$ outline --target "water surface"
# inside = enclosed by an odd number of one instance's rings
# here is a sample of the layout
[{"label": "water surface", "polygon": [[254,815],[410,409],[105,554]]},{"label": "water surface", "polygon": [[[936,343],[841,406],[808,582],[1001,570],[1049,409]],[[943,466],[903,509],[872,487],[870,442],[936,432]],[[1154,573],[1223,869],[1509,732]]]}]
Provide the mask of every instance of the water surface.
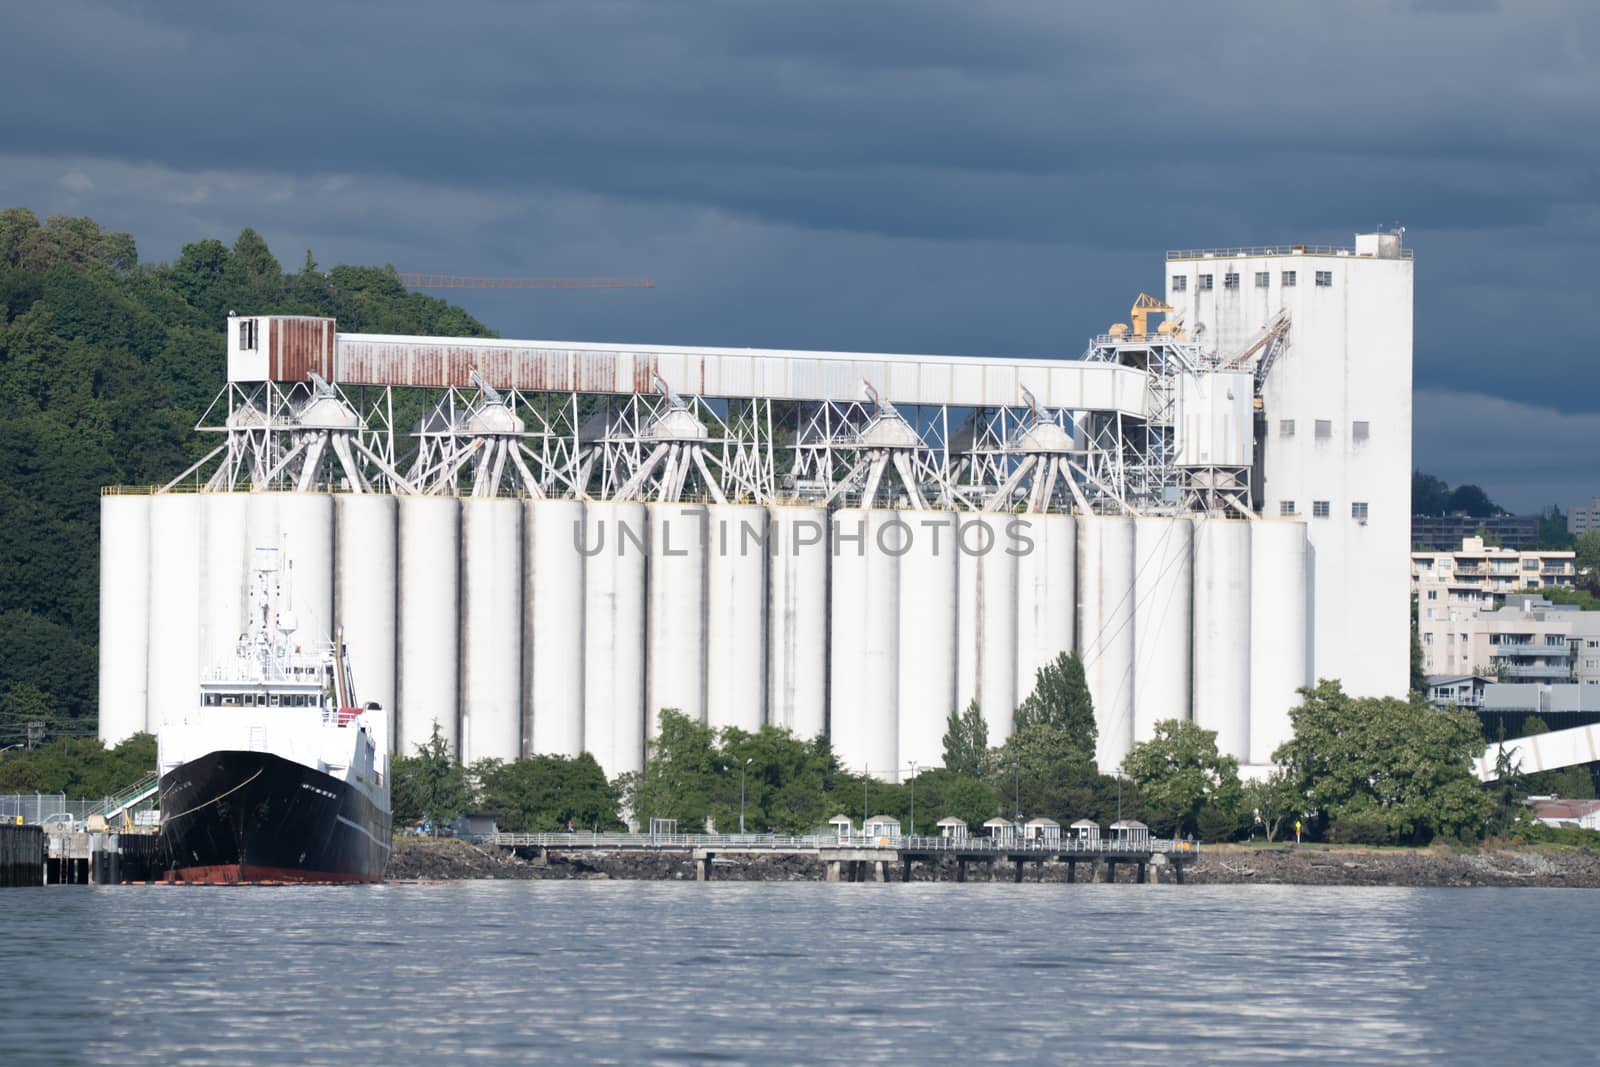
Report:
[{"label": "water surface", "polygon": [[1585,1035],[1600,895],[1585,891],[1019,884],[819,884],[579,882],[481,882],[444,885],[315,888],[59,887],[0,892],[6,1005],[0,1013],[0,1060],[7,1064],[443,1063],[464,1061],[579,1063],[1049,1062],[1170,1063],[1595,1063],[1594,1041]]}]

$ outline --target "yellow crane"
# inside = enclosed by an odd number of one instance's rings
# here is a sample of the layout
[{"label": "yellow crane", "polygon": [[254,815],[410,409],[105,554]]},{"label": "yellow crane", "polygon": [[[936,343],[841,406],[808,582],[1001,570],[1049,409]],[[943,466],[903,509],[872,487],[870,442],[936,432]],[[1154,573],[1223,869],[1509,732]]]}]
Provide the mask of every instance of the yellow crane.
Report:
[{"label": "yellow crane", "polygon": [[1170,314],[1175,310],[1165,302],[1146,293],[1141,292],[1133,303],[1130,313],[1133,335],[1142,336],[1147,334],[1147,315],[1152,312]]}]

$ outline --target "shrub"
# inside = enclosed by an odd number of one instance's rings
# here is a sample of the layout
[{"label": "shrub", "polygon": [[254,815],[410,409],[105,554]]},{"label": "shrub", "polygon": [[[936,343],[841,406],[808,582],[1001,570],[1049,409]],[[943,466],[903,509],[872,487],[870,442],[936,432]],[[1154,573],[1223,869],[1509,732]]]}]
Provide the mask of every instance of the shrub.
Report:
[{"label": "shrub", "polygon": [[1328,831],[1329,840],[1336,843],[1377,845],[1388,844],[1393,841],[1393,835],[1383,814],[1375,810],[1351,812],[1333,822]]}]

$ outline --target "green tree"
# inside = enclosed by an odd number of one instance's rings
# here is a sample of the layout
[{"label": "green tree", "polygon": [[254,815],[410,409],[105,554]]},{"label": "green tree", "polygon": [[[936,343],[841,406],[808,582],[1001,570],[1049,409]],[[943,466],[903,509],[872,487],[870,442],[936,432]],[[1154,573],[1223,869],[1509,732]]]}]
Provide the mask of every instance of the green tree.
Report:
[{"label": "green tree", "polygon": [[1437,710],[1420,702],[1381,698],[1351,698],[1336,681],[1325,680],[1300,691],[1304,702],[1290,712],[1294,736],[1273,754],[1274,761],[1283,765],[1307,809],[1325,827],[1332,821],[1376,812],[1395,840],[1424,843],[1439,835],[1475,835],[1481,833],[1492,804],[1471,770],[1471,759],[1484,753],[1484,739],[1475,715],[1458,709]]},{"label": "green tree", "polygon": [[30,210],[18,207],[0,210],[0,267],[19,267],[21,248],[28,237],[40,227],[39,218]]},{"label": "green tree", "polygon": [[253,228],[245,227],[237,236],[232,249],[232,257],[239,265],[248,284],[254,289],[271,293],[282,287],[283,275],[281,266],[271,252],[265,240]]},{"label": "green tree", "polygon": [[1409,689],[1412,694],[1421,696],[1426,694],[1427,684],[1423,648],[1419,634],[1418,607],[1417,599],[1413,596],[1411,607],[1410,634],[1410,670]]},{"label": "green tree", "polygon": [[626,802],[633,819],[642,826],[653,818],[676,819],[681,832],[701,832],[712,810],[722,756],[718,750],[715,730],[671,708],[659,711],[657,735],[647,742],[644,770],[629,784]]},{"label": "green tree", "polygon": [[1574,545],[1576,567],[1582,576],[1579,581],[1594,594],[1600,597],[1600,530],[1588,530],[1578,535]]},{"label": "green tree", "polygon": [[455,760],[448,744],[435,722],[429,741],[417,747],[415,757],[397,756],[391,760],[391,801],[395,822],[406,823],[426,820],[436,828],[449,823],[466,810],[472,800],[465,771]]},{"label": "green tree", "polygon": [[744,767],[744,823],[751,832],[803,833],[814,829],[834,813],[827,810],[829,786],[835,786],[839,772],[830,747],[823,738],[805,740],[782,728],[766,726],[754,733],[726,727],[719,735],[716,769],[718,780],[710,789],[715,798],[711,813],[717,827],[734,828],[739,824],[739,767]]},{"label": "green tree", "polygon": [[1266,777],[1252,780],[1244,784],[1242,803],[1244,812],[1251,816],[1255,823],[1261,826],[1268,842],[1274,842],[1285,821],[1300,817],[1303,813],[1302,799],[1294,790],[1293,783],[1281,768],[1275,767]]},{"label": "green tree", "polygon": [[156,747],[153,735],[141,732],[108,749],[95,738],[66,737],[56,740],[30,751],[14,750],[0,755],[0,792],[26,792],[65,793],[69,798],[94,800],[115,794],[152,772],[156,766]]},{"label": "green tree", "polygon": [[[1013,819],[1019,810],[1024,818],[1046,816],[1065,826],[1078,819],[1087,817],[1106,824],[1116,818],[1119,787],[1117,778],[1099,773],[1092,758],[1067,731],[1035,722],[1016,729],[1008,740],[990,755],[989,763],[996,802],[993,814]],[[1144,813],[1132,781],[1121,783],[1121,812],[1128,818],[1140,818]]]},{"label": "green tree", "polygon": [[1236,758],[1218,753],[1215,731],[1207,730],[1190,721],[1173,719],[1156,722],[1152,738],[1134,745],[1123,760],[1123,770],[1137,785],[1155,833],[1174,836],[1200,832],[1200,816],[1207,807],[1215,811],[1209,822],[1213,836],[1221,825],[1237,828],[1243,794]]},{"label": "green tree", "polygon": [[1552,504],[1539,513],[1538,539],[1534,547],[1539,549],[1558,550],[1570,548],[1574,542],[1575,538],[1568,528],[1567,516],[1558,505]]},{"label": "green tree", "polygon": [[1045,725],[1060,731],[1092,758],[1097,744],[1097,729],[1092,701],[1081,660],[1075,653],[1064,652],[1036,671],[1034,689],[1016,710],[1014,722],[1018,728],[1034,725]]},{"label": "green tree", "polygon": [[1448,513],[1461,513],[1472,517],[1485,518],[1504,514],[1504,510],[1494,503],[1480,486],[1466,484],[1457,487],[1451,492],[1447,506]]},{"label": "green tree", "polygon": [[968,705],[964,712],[951,711],[947,719],[947,729],[943,739],[943,756],[945,768],[955,774],[968,777],[975,777],[981,774],[988,747],[987,725],[975,698]]},{"label": "green tree", "polygon": [[1441,516],[1447,513],[1450,491],[1449,485],[1437,477],[1414,470],[1412,486],[1412,515]]},{"label": "green tree", "polygon": [[998,808],[994,783],[978,776],[959,773],[947,768],[936,768],[920,772],[915,778],[915,809],[919,834],[932,835],[938,820],[947,817],[960,818],[973,828],[997,814]]},{"label": "green tree", "polygon": [[479,785],[479,806],[498,815],[500,827],[511,832],[556,832],[566,829],[569,822],[576,828],[603,831],[624,829],[618,813],[619,795],[591,754],[584,753],[576,757],[537,755],[507,763],[492,759],[473,769]]}]

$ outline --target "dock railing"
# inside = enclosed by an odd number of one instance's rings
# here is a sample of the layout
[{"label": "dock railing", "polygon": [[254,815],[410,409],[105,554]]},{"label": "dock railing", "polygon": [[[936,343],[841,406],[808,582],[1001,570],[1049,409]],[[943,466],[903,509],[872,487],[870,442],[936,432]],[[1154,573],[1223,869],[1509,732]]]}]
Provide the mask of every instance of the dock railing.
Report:
[{"label": "dock railing", "polygon": [[1139,841],[1104,838],[1096,840],[1065,838],[1059,840],[970,837],[960,841],[942,836],[785,835],[765,834],[663,834],[579,831],[547,833],[500,833],[472,836],[468,840],[503,847],[527,847],[564,849],[671,850],[812,851],[837,848],[881,849],[887,852],[929,852],[1010,854],[1028,852],[1093,855],[1139,853],[1181,854],[1198,852],[1197,843],[1153,837]]}]

